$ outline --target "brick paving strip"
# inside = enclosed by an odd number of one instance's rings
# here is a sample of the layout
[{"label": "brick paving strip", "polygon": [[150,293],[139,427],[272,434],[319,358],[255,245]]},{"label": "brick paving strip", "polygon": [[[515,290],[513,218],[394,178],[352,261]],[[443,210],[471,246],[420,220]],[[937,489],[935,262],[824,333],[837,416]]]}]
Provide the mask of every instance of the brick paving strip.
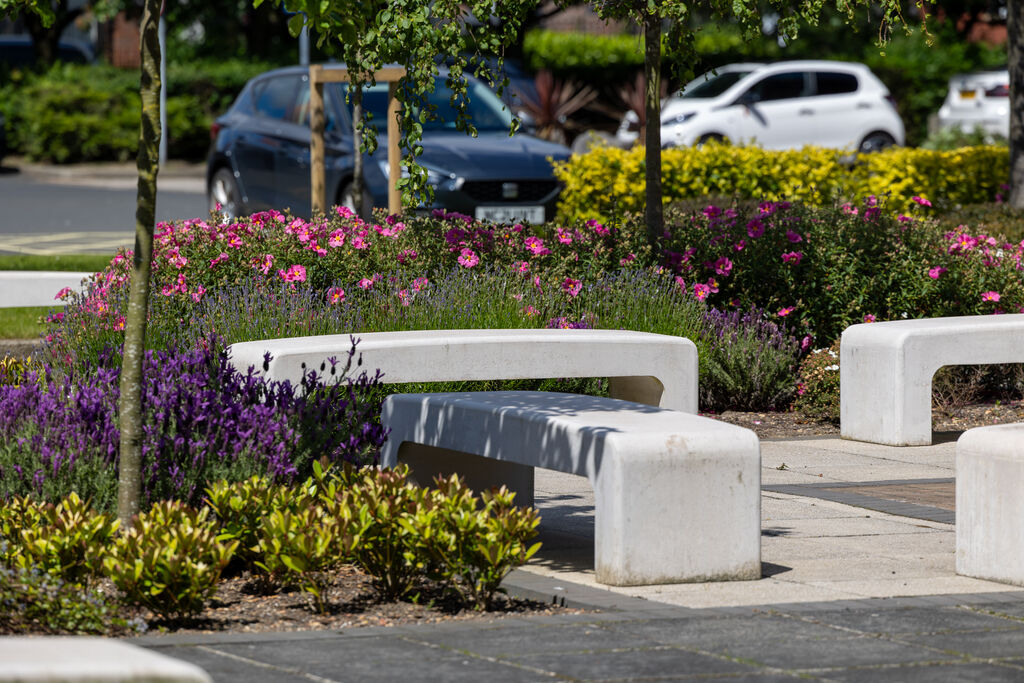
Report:
[{"label": "brick paving strip", "polygon": [[951,478],[843,483],[830,482],[819,484],[766,485],[761,488],[767,491],[823,499],[891,514],[944,523],[955,523],[955,480]]}]

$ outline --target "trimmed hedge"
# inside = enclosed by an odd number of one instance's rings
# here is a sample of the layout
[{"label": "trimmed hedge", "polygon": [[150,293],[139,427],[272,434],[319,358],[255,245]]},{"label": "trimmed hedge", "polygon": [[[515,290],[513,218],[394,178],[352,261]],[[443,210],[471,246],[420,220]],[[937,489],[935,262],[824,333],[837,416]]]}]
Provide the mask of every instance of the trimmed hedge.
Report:
[{"label": "trimmed hedge", "polygon": [[[897,147],[869,155],[858,155],[851,164],[847,153],[809,146],[799,150],[774,151],[753,147],[736,147],[724,144],[707,144],[700,148],[671,148],[662,152],[663,196],[666,202],[702,197],[801,201],[814,205],[830,204],[837,199],[858,200],[872,195],[889,197],[889,205],[896,209],[909,207],[913,196],[943,199],[950,204],[970,204],[993,200],[1009,173],[1009,156],[1006,147],[980,146],[945,152]],[[605,220],[644,209],[644,148],[626,150],[603,146],[555,165],[555,174],[564,185],[558,212],[560,221],[583,219]]]},{"label": "trimmed hedge", "polygon": [[[0,112],[6,116],[7,136],[12,152],[23,154],[33,160],[66,163],[89,161],[124,161],[134,157],[137,149],[140,115],[139,72],[100,65],[59,64],[40,74],[22,71],[15,73],[10,83],[0,87]],[[268,64],[233,60],[224,62],[170,62],[167,72],[167,92],[168,148],[170,157],[197,160],[204,158],[209,144],[209,128],[214,118],[224,112],[248,79],[272,67]]]}]

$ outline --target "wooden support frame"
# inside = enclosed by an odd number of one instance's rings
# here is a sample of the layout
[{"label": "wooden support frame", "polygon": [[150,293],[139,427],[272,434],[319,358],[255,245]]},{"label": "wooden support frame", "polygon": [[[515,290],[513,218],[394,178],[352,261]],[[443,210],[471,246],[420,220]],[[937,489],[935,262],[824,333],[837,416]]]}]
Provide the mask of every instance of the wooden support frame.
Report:
[{"label": "wooden support frame", "polygon": [[[327,208],[325,180],[325,157],[324,130],[326,125],[323,95],[323,84],[328,83],[347,83],[351,80],[347,68],[322,65],[309,65],[310,104],[312,213],[325,212]],[[403,67],[386,67],[373,73],[377,82],[389,83],[387,113],[388,161],[389,171],[388,210],[391,215],[401,213],[401,194],[397,187],[397,181],[401,176],[398,144],[399,134],[398,117],[401,105],[396,98],[397,81],[407,73]]]}]

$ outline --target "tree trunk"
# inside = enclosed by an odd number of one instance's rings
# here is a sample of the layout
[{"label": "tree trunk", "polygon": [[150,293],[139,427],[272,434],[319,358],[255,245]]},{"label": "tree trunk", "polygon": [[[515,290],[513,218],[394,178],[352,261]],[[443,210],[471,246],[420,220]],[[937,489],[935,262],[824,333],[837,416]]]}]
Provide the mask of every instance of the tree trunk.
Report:
[{"label": "tree trunk", "polygon": [[660,83],[661,73],[660,16],[655,12],[646,14],[644,21],[645,69],[646,82],[645,97],[646,126],[644,131],[646,168],[645,173],[645,222],[649,244],[654,248],[664,235],[664,219],[662,201],[661,162],[660,107]]},{"label": "tree trunk", "polygon": [[140,29],[141,39],[141,91],[142,112],[137,160],[138,179],[136,219],[136,234],[130,295],[126,317],[119,401],[120,429],[120,444],[118,516],[125,528],[140,507],[142,475],[142,373],[147,321],[155,217],[160,129],[160,51],[158,35],[160,0],[145,0]]},{"label": "tree trunk", "polygon": [[33,49],[38,67],[49,67],[57,61],[59,41],[63,32],[82,12],[81,7],[69,11],[66,0],[61,0],[54,8],[54,19],[51,25],[46,26],[38,15],[32,12],[27,12],[23,14],[24,25],[33,42]]},{"label": "tree trunk", "polygon": [[1010,89],[1010,123],[1009,136],[1010,158],[1010,203],[1015,208],[1024,208],[1024,2],[1020,0],[1010,0],[1007,4],[1008,15],[1007,19],[1008,39],[1008,62]]},{"label": "tree trunk", "polygon": [[[362,84],[352,82],[351,95],[353,107],[353,140],[354,148],[353,167],[352,196],[355,213],[365,220],[369,220],[369,207],[365,206],[364,197],[364,181],[363,158],[361,153],[363,124],[362,97],[363,92]],[[389,182],[394,182],[394,179],[389,179]]]}]

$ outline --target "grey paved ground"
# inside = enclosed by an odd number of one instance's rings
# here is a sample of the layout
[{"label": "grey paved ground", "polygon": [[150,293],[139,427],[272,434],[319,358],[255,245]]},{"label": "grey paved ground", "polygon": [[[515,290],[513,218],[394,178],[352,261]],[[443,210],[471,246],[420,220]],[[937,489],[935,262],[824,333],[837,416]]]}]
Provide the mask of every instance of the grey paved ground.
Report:
[{"label": "grey paved ground", "polygon": [[[584,596],[604,609],[592,614],[498,620],[484,624],[451,623],[427,626],[358,629],[342,632],[142,638],[134,642],[203,667],[216,681],[279,682],[302,681],[528,681],[551,680],[586,681],[660,680],[769,681],[809,680],[832,681],[1024,681],[1024,599],[1017,593],[886,599],[699,610],[667,606],[595,591]],[[549,579],[527,578],[530,592]]]}]

